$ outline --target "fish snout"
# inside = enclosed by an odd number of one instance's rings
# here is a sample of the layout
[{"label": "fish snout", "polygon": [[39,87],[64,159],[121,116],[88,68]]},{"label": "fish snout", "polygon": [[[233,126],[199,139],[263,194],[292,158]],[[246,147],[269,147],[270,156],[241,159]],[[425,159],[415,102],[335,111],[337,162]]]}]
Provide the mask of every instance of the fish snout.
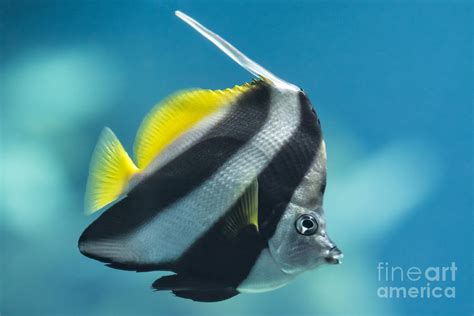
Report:
[{"label": "fish snout", "polygon": [[340,249],[336,246],[335,246],[330,249],[328,254],[325,258],[325,261],[330,264],[341,264],[342,262],[343,254]]}]

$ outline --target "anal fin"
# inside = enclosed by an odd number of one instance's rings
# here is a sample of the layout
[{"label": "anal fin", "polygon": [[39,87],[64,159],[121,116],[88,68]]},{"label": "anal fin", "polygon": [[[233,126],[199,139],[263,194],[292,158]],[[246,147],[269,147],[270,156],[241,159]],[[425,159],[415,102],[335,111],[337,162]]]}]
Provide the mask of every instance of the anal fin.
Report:
[{"label": "anal fin", "polygon": [[215,302],[228,299],[239,294],[239,292],[234,288],[230,286],[226,286],[212,281],[194,277],[185,276],[178,274],[165,276],[153,282],[152,287],[157,291],[172,291],[172,293],[179,297],[201,302]]}]

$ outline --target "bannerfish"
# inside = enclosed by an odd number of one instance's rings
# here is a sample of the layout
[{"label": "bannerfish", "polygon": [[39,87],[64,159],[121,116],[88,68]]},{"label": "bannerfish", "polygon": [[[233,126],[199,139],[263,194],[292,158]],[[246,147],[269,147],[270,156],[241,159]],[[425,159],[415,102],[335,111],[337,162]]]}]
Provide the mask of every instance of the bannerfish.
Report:
[{"label": "bannerfish", "polygon": [[169,271],[173,273],[159,278],[152,285],[152,289],[172,291],[178,297],[206,302],[221,301],[241,293],[264,292],[282,287],[301,273],[324,263],[339,264],[343,254],[327,235],[323,201],[326,184],[326,150],[318,117],[306,94],[298,87],[279,78],[246,56],[222,38],[180,11],[175,14],[213,43],[238,64],[258,78],[252,82],[222,90],[191,89],[175,93],[154,107],[141,123],[134,145],[134,161],[127,153],[113,132],[107,128],[103,130],[92,157],[85,199],[86,213],[103,212],[81,235],[78,244],[80,252],[86,256],[104,262],[112,268],[142,272],[151,271]]}]

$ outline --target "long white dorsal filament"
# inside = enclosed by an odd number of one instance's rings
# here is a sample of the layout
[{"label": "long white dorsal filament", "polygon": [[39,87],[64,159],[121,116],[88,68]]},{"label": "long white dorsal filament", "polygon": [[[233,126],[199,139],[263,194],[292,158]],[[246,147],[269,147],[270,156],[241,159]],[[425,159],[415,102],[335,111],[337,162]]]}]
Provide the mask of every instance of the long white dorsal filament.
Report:
[{"label": "long white dorsal filament", "polygon": [[238,64],[257,77],[261,77],[271,82],[276,86],[283,89],[290,90],[299,91],[298,87],[279,78],[249,58],[240,51],[218,35],[208,29],[192,18],[180,11],[175,11],[176,16],[185,22],[214,44]]}]

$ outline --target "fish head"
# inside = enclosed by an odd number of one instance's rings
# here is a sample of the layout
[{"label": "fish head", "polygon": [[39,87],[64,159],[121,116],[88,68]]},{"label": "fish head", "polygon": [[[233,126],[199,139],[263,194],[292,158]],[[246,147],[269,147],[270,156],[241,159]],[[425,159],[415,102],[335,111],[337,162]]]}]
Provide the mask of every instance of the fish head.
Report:
[{"label": "fish head", "polygon": [[278,224],[274,235],[269,241],[269,249],[274,259],[280,267],[283,272],[290,274],[297,274],[314,268],[324,263],[335,264],[340,264],[343,254],[336,245],[329,237],[326,230],[326,222],[323,208],[319,207],[313,210],[290,203],[285,213]]}]

